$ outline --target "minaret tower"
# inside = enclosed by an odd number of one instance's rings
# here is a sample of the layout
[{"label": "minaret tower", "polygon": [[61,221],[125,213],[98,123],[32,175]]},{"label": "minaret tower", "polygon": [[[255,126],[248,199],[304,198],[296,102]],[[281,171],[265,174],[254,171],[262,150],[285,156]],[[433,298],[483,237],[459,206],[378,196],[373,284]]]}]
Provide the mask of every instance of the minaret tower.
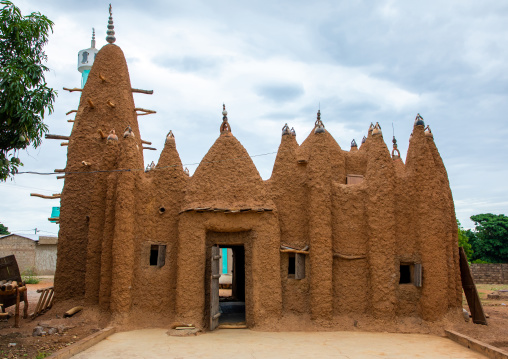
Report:
[{"label": "minaret tower", "polygon": [[92,29],[92,35],[91,46],[90,48],[79,51],[78,56],[78,63],[77,67],[78,71],[83,74],[82,75],[81,88],[83,88],[86,82],[91,69],[98,51],[95,47],[95,31],[96,30]]}]

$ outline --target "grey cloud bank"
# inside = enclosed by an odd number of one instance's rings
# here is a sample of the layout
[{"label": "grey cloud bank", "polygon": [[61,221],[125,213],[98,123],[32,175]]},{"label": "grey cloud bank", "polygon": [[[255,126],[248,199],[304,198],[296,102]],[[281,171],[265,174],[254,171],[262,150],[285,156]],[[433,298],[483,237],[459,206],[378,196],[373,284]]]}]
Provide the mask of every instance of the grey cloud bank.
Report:
[{"label": "grey cloud bank", "polygon": [[[286,122],[297,131],[300,144],[312,128],[319,102],[325,125],[344,150],[348,148],[353,137],[359,143],[371,122],[380,121],[387,144],[391,148],[392,123],[404,159],[415,115],[419,112],[431,127],[448,172],[459,219],[466,227],[472,227],[469,216],[483,212],[506,213],[508,196],[506,160],[508,131],[505,121],[508,105],[508,28],[508,4],[496,1],[409,2],[405,1],[347,2],[260,1],[255,3],[228,1],[149,2],[123,1],[112,5],[117,42],[127,57],[133,87],[154,89],[153,96],[135,95],[136,106],[157,110],[157,115],[139,117],[143,139],[151,140],[158,151],[145,151],[145,163],[157,162],[167,131],[173,130],[183,163],[198,163],[218,136],[222,102],[226,103],[233,132],[252,155],[275,152],[280,141],[280,129]],[[64,92],[61,87],[79,87],[80,75],[76,69],[76,52],[89,46],[92,26],[96,28],[98,48],[104,45],[109,2],[96,0],[87,2],[26,0],[17,2],[24,14],[39,10],[56,23],[47,48],[51,72],[47,74],[47,83],[59,90],[54,114],[46,118],[51,133],[68,134],[71,129],[66,112],[77,107],[80,94]],[[13,230],[27,230],[36,227],[55,234],[59,227],[47,221],[53,205],[58,207],[58,202],[29,197],[29,192],[58,193],[64,183],[53,176],[20,175],[0,186],[0,221]],[[46,140],[40,148],[23,153],[24,170],[48,172],[65,167],[66,151],[57,141]],[[253,158],[263,178],[270,178],[275,154]],[[188,166],[192,173],[197,166]]]}]

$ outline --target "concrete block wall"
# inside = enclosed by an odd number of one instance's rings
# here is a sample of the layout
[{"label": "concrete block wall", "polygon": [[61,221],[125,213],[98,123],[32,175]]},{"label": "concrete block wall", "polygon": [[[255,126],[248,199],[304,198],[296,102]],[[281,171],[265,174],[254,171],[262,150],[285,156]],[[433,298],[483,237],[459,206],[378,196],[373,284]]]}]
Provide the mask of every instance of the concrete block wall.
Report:
[{"label": "concrete block wall", "polygon": [[2,239],[0,249],[0,257],[2,257],[15,254],[19,269],[21,273],[27,269],[35,269],[35,250],[36,242],[33,241],[24,237],[14,235]]},{"label": "concrete block wall", "polygon": [[56,267],[57,247],[57,237],[48,237],[40,236],[38,242],[26,237],[15,235],[9,235],[0,239],[0,257],[11,255],[15,255],[20,272],[21,274],[27,270],[35,270],[36,275],[54,275]]},{"label": "concrete block wall", "polygon": [[57,251],[57,245],[55,244],[53,245],[37,245],[35,253],[35,270],[38,275],[54,275],[56,267]]},{"label": "concrete block wall", "polygon": [[508,264],[471,264],[471,268],[474,279],[476,284],[508,284]]}]

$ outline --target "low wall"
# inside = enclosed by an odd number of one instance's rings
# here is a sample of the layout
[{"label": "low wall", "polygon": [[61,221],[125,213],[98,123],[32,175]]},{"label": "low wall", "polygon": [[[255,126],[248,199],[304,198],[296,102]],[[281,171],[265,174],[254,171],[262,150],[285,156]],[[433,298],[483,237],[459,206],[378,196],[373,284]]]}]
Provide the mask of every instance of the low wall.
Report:
[{"label": "low wall", "polygon": [[475,283],[478,284],[508,284],[508,264],[471,264],[471,268]]},{"label": "low wall", "polygon": [[27,270],[35,270],[36,275],[54,275],[56,267],[57,247],[58,237],[40,236],[38,241],[19,235],[14,235],[3,236],[0,240],[0,257],[11,255],[15,255],[21,274]]}]

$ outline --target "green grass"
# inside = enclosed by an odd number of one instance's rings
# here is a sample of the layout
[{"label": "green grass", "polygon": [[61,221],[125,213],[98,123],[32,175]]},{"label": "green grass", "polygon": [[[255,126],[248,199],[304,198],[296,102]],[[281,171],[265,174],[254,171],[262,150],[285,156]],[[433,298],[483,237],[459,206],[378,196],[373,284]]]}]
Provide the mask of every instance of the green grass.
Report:
[{"label": "green grass", "polygon": [[51,355],[50,353],[42,352],[38,352],[37,357],[36,355],[35,359],[42,359],[47,357]]},{"label": "green grass", "polygon": [[27,284],[37,284],[41,281],[40,280],[37,276],[36,272],[32,269],[27,269],[21,274],[22,276],[22,280]]}]

